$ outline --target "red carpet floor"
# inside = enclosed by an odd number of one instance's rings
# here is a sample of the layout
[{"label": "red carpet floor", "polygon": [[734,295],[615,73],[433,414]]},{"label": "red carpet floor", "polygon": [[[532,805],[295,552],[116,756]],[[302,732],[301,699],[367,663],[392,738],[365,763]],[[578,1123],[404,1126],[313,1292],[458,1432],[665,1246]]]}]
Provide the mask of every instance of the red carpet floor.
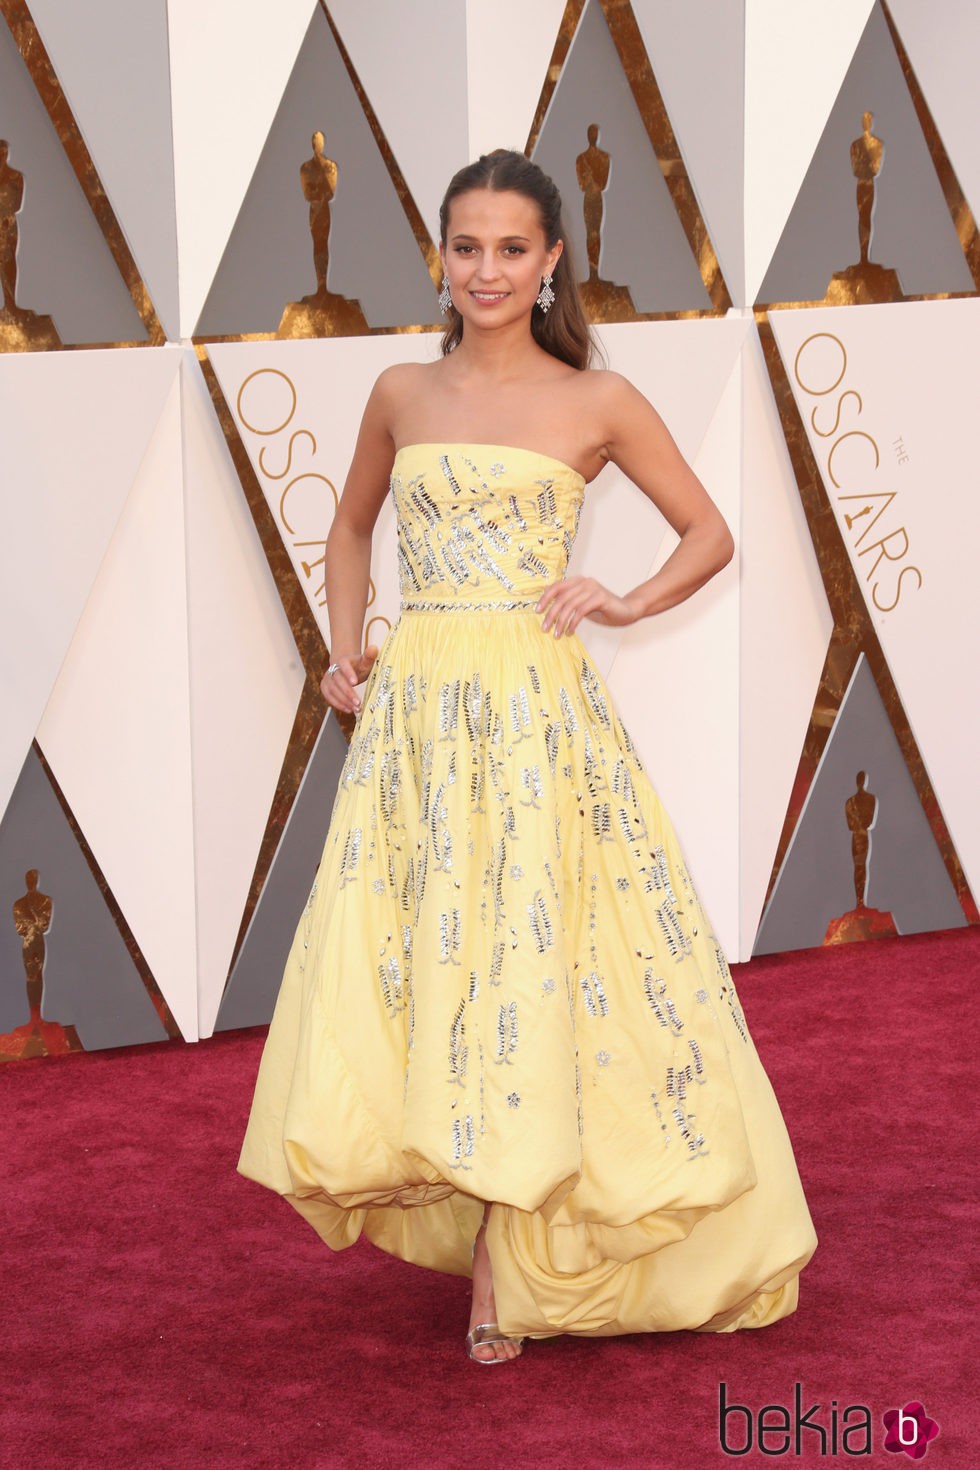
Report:
[{"label": "red carpet floor", "polygon": [[[463,1356],[468,1283],[406,1266],[364,1246],[333,1256],[289,1207],[234,1173],[262,1037],[254,1030],[190,1047],[177,1044],[0,1067],[3,1142],[0,1463],[6,1470],[268,1467],[313,1470],[323,1467],[659,1467],[694,1470],[731,1464],[908,1464],[908,1456],[884,1451],[882,1413],[917,1399],[941,1428],[924,1459],[930,1470],[980,1466],[975,1357],[977,1301],[969,1294],[976,1243],[974,1067],[980,932],[973,930],[762,959],[737,971],[743,1003],[793,1138],[821,1244],[803,1279],[800,1312],[771,1328],[729,1336],[670,1335],[530,1344],[520,1363],[487,1371]],[[766,1404],[792,1407],[795,1384],[825,1435],[803,1427],[800,1450],[758,1453],[758,1412]],[[726,1455],[719,1440],[719,1385],[753,1413],[755,1447],[742,1457]],[[839,1436],[850,1404],[872,1410],[872,1453],[846,1455]],[[729,1419],[731,1447],[744,1446],[745,1415]]]}]

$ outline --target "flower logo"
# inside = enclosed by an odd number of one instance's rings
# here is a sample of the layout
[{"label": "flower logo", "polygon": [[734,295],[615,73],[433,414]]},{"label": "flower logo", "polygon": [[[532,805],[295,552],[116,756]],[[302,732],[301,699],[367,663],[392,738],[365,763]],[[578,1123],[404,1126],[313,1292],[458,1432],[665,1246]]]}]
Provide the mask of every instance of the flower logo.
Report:
[{"label": "flower logo", "polygon": [[911,1459],[920,1460],[926,1455],[929,1443],[939,1435],[939,1424],[927,1416],[923,1404],[917,1401],[906,1403],[903,1409],[892,1409],[884,1413],[883,1418],[887,1433],[884,1443],[884,1449],[892,1453],[905,1452]]}]

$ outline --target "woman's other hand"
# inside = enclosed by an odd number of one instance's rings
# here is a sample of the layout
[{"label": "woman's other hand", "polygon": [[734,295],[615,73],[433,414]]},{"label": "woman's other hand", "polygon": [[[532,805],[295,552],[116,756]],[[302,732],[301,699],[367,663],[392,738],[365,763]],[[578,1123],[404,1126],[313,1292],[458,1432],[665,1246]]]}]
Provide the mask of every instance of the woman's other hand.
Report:
[{"label": "woman's other hand", "polygon": [[355,688],[366,679],[378,655],[379,648],[373,644],[367,646],[362,654],[343,655],[333,660],[330,667],[321,680],[320,689],[326,703],[337,711],[349,713],[359,711],[361,702]]}]

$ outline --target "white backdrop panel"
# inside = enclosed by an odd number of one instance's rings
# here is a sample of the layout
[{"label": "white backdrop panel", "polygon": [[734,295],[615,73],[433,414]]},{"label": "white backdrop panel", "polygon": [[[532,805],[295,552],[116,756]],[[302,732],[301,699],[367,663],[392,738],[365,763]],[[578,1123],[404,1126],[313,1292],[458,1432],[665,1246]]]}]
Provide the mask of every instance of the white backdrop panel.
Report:
[{"label": "white backdrop panel", "polygon": [[[726,319],[612,325],[598,331],[611,368],[627,377],[657,409],[687,461],[693,463],[734,366],[749,323],[734,317]],[[647,578],[667,528],[665,521],[651,501],[636,488],[616,466],[610,463],[586,494],[579,534],[569,567],[569,575],[590,575],[617,591],[627,591]],[[609,674],[624,630],[585,621],[578,631],[603,675]]]},{"label": "white backdrop panel", "polygon": [[745,0],[745,300],[754,302],[875,0],[751,0]]},{"label": "white backdrop panel", "polygon": [[[175,375],[165,406],[38,732],[38,740],[185,1038],[197,1038],[194,869],[184,530],[181,463],[179,378]],[[180,352],[172,350],[174,368]]]},{"label": "white backdrop panel", "polygon": [[974,442],[980,383],[980,299],[774,313],[774,331],[841,534],[972,889],[980,886],[980,784],[976,779],[975,730],[977,711],[976,678],[971,638],[980,623],[980,588],[976,578],[975,549],[980,537],[980,483]]},{"label": "white backdrop panel", "polygon": [[4,718],[0,727],[0,813],[6,807],[83,608],[176,373],[178,355],[167,348],[76,352],[0,355],[0,438],[4,451],[4,534],[0,542],[0,619],[5,631],[3,662]]},{"label": "white backdrop panel", "polygon": [[740,751],[741,837],[739,867],[741,886],[739,959],[749,959],[758,929],[771,871],[833,627],[832,619],[780,423],[757,334],[754,328],[742,351],[743,399],[740,613]]},{"label": "white backdrop panel", "polygon": [[[483,0],[466,0],[467,96],[469,132],[468,153],[470,160],[499,146],[524,150],[547,73],[565,7],[565,0],[536,0],[532,6],[525,0],[496,0],[492,7]],[[514,36],[520,36],[520,45],[511,44]]]},{"label": "white backdrop panel", "polygon": [[317,0],[278,0],[273,8],[262,0],[211,0],[203,6],[196,0],[168,0],[181,336],[189,337],[193,332],[313,12]]},{"label": "white backdrop panel", "polygon": [[[608,679],[610,692],[681,840],[695,882],[723,948],[735,954],[738,942],[738,554],[728,568],[691,600],[656,617],[624,629]],[[728,381],[715,400],[715,410],[699,451],[691,456],[693,467],[733,528],[738,528],[741,425],[738,346],[730,363]],[[650,576],[663,564],[678,539],[668,531],[644,576]],[[745,322],[729,324],[744,330]]]},{"label": "white backdrop panel", "polygon": [[305,675],[275,585],[194,353],[185,350],[181,366],[184,482],[190,658],[190,697],[197,922],[196,941],[200,1035],[211,1035]]},{"label": "white backdrop panel", "polygon": [[[329,647],[330,637],[323,581],[324,543],[344,484],[366,400],[378,374],[393,363],[431,360],[438,354],[438,335],[409,333],[366,338],[211,345],[208,351],[220,384],[307,599]],[[383,620],[393,623],[398,613],[399,601],[394,508],[389,496],[382,507],[374,533],[372,573],[377,595],[367,609],[366,632],[379,645],[386,630]]]},{"label": "white backdrop panel", "polygon": [[467,133],[466,10],[457,0],[430,0],[407,11],[403,0],[374,0],[367,6],[360,0],[332,0],[328,8],[433,241],[438,239],[438,209],[450,176],[468,160]]}]

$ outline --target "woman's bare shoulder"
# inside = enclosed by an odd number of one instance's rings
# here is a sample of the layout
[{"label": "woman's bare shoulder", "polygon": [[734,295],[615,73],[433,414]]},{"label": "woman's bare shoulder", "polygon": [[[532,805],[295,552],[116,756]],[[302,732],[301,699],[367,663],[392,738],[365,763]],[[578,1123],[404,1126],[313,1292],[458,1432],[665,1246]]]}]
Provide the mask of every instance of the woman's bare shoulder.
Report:
[{"label": "woman's bare shoulder", "polygon": [[596,402],[612,406],[633,402],[640,394],[630,380],[618,372],[608,368],[591,367],[580,375],[583,392]]},{"label": "woman's bare shoulder", "polygon": [[604,457],[611,442],[618,438],[624,426],[635,423],[638,418],[659,423],[659,417],[643,394],[622,374],[607,368],[595,367],[579,373],[577,382],[569,386],[572,396],[569,407],[576,415],[580,424],[589,426],[589,436],[598,445],[604,446],[599,451]]},{"label": "woman's bare shoulder", "polygon": [[375,382],[371,395],[394,407],[400,406],[406,398],[412,395],[440,369],[441,361],[434,362],[409,362],[392,364],[381,372]]}]

